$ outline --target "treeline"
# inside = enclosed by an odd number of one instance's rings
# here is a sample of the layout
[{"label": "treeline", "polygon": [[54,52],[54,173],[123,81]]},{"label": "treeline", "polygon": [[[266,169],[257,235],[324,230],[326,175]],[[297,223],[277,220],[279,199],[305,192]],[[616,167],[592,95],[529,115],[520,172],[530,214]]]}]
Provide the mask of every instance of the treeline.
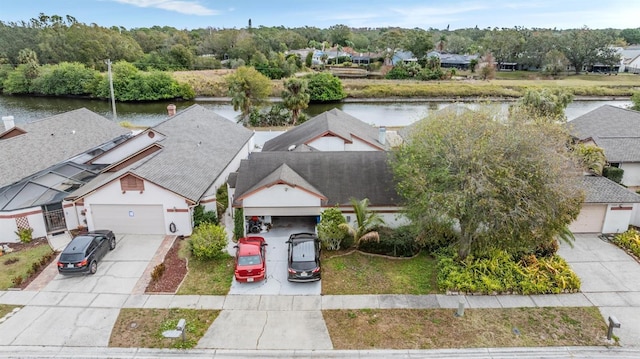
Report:
[{"label": "treeline", "polygon": [[[573,65],[579,68],[594,61],[599,50],[611,45],[620,46],[640,43],[640,29],[614,29],[594,30],[586,28],[568,30],[513,28],[470,28],[457,30],[385,28],[353,28],[343,25],[335,25],[325,29],[309,26],[296,28],[266,27],[231,29],[211,28],[188,30],[156,26],[149,28],[102,27],[96,24],[85,24],[70,16],[40,14],[37,18],[17,23],[0,23],[0,61],[15,66],[20,64],[20,50],[33,50],[42,65],[78,62],[101,72],[106,69],[105,60],[117,61],[126,60],[141,70],[193,70],[252,65],[271,78],[283,77],[303,64],[300,60],[285,56],[286,51],[311,47],[319,49],[335,46],[349,47],[356,51],[383,54],[397,50],[406,50],[421,58],[434,49],[442,52],[462,54],[492,54],[498,64],[505,62],[517,62],[527,68],[541,68],[545,60],[556,51],[561,54]],[[263,71],[276,71],[270,75]]]}]

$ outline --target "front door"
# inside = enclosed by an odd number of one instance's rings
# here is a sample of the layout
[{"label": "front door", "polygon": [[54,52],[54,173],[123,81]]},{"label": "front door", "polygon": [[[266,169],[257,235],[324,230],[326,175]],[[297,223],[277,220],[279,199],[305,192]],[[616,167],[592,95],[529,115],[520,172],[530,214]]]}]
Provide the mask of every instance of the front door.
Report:
[{"label": "front door", "polygon": [[42,206],[43,213],[46,225],[47,232],[50,233],[59,231],[66,230],[66,224],[64,215],[64,211],[62,207],[62,203],[55,203]]}]

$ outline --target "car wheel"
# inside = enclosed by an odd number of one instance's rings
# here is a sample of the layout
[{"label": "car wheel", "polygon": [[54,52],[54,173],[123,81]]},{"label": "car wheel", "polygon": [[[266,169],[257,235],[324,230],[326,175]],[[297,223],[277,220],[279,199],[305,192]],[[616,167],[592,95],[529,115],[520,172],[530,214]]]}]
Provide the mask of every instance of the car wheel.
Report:
[{"label": "car wheel", "polygon": [[95,274],[97,271],[97,263],[95,260],[91,262],[89,268],[89,274]]},{"label": "car wheel", "polygon": [[116,248],[116,241],[115,237],[109,240],[109,250],[112,250]]}]

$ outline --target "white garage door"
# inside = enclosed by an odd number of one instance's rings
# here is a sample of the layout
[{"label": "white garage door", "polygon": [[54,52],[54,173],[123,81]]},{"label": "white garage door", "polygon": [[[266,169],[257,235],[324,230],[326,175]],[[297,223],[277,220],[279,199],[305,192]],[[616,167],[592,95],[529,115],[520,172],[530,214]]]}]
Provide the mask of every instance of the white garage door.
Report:
[{"label": "white garage door", "polygon": [[144,234],[165,234],[163,208],[161,205],[91,205],[90,207],[95,227],[95,229],[109,229],[117,233]]},{"label": "white garage door", "polygon": [[592,205],[584,204],[578,217],[569,227],[570,230],[575,233],[601,233],[607,210],[607,205]]}]

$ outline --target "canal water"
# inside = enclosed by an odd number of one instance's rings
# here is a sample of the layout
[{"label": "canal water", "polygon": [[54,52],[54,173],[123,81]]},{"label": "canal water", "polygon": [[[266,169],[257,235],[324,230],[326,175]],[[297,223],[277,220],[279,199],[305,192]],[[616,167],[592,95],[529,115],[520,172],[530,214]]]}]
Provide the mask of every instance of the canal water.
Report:
[{"label": "canal water", "polygon": [[[314,104],[304,111],[311,117],[333,108],[337,108],[365,122],[376,126],[403,127],[425,117],[432,111],[436,111],[452,104],[452,102],[417,101],[405,102],[346,102],[318,105]],[[69,99],[34,97],[0,96],[0,116],[14,116],[16,124],[29,122],[83,107],[111,119],[113,115],[110,102],[104,101],[81,99]],[[153,103],[118,103],[116,107],[117,121],[126,121],[136,125],[147,126],[152,126],[167,118],[166,106],[172,102],[155,102]],[[565,113],[570,120],[606,104],[621,107],[629,107],[632,102],[617,100],[598,100],[594,101],[575,101],[568,106]],[[235,111],[230,103],[215,101],[198,101],[196,102],[176,102],[178,111],[195,103],[207,108],[232,121],[236,120],[239,113]],[[474,102],[460,102],[458,103],[471,108],[479,105]],[[496,102],[505,111],[509,104],[505,102]]]}]

